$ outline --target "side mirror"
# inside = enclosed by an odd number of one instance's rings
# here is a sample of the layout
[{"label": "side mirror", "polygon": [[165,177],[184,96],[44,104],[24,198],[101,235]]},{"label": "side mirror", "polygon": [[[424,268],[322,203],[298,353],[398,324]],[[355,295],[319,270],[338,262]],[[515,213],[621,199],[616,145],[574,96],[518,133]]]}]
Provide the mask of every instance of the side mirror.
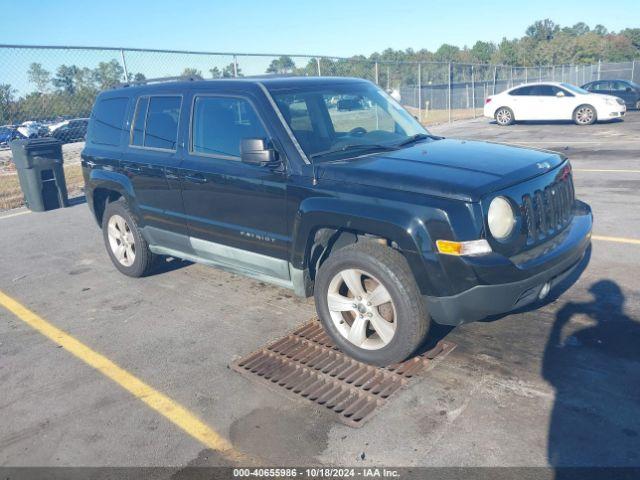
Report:
[{"label": "side mirror", "polygon": [[241,140],[240,149],[241,161],[248,164],[263,166],[274,166],[278,164],[277,152],[269,146],[267,140],[260,138],[247,138]]},{"label": "side mirror", "polygon": [[626,87],[625,90],[627,92],[631,92],[634,90],[630,87]]},{"label": "side mirror", "polygon": [[562,91],[560,91],[556,93],[556,97],[559,97],[560,98],[565,96],[565,93]]}]

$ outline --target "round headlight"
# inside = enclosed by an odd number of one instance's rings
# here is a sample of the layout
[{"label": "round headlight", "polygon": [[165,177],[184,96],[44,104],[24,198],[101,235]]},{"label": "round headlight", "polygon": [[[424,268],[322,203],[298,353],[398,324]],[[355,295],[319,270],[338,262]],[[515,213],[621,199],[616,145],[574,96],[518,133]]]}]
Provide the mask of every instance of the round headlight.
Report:
[{"label": "round headlight", "polygon": [[510,203],[505,197],[495,197],[492,201],[489,207],[488,214],[488,223],[490,231],[493,237],[499,240],[502,240],[508,237],[512,232],[516,222],[515,215]]}]

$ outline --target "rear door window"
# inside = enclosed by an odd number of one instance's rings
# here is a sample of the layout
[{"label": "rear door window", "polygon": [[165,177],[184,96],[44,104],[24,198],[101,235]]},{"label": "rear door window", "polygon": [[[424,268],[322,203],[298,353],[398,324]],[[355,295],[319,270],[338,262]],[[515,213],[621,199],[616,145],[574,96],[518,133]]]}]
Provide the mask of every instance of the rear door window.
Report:
[{"label": "rear door window", "polygon": [[125,115],[128,103],[128,98],[122,97],[120,98],[110,98],[98,100],[96,105],[92,114],[92,133],[90,137],[92,143],[117,146],[120,142],[120,137],[124,127]]},{"label": "rear door window", "polygon": [[268,136],[255,110],[250,102],[243,98],[235,97],[197,96],[194,101],[191,137],[191,151],[196,154],[220,157],[237,161],[240,157],[240,144],[242,139],[255,138],[267,138]]},{"label": "rear door window", "polygon": [[629,89],[629,85],[628,85],[623,82],[617,81],[613,81],[615,82],[611,82],[612,84],[611,90],[615,92],[625,92],[628,87]]},{"label": "rear door window", "polygon": [[554,87],[550,85],[536,85],[531,87],[531,90],[530,95],[537,96],[555,96]]},{"label": "rear door window", "polygon": [[175,151],[177,145],[178,127],[182,97],[178,96],[145,96],[138,99],[132,125],[130,143],[135,146],[157,149]]}]

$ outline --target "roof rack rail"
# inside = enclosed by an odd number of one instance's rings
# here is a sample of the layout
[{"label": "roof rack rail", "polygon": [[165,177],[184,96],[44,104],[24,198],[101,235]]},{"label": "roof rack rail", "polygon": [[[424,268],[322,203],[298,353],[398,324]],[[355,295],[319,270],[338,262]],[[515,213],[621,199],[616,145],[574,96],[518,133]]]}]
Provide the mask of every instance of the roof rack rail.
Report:
[{"label": "roof rack rail", "polygon": [[119,83],[113,86],[112,88],[124,88],[132,86],[140,85],[144,85],[152,83],[158,83],[176,81],[200,81],[204,80],[201,76],[197,75],[193,75],[189,76],[182,76],[162,77],[142,80],[136,81],[131,81]]}]

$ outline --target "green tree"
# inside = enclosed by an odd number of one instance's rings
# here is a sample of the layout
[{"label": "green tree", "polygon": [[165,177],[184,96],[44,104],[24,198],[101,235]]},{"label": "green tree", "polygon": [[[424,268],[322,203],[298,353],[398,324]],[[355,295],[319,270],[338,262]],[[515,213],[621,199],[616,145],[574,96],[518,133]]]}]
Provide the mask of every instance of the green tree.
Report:
[{"label": "green tree", "polygon": [[294,71],[296,67],[294,61],[288,56],[282,56],[273,60],[270,64],[266,70],[266,73],[285,74],[290,73]]},{"label": "green tree", "polygon": [[0,84],[0,123],[3,124],[14,123],[15,115],[15,96],[16,90],[9,84]]},{"label": "green tree", "polygon": [[108,62],[100,62],[93,72],[94,79],[98,86],[102,90],[107,89],[112,87],[124,80],[124,69],[116,59],[113,59]]},{"label": "green tree", "polygon": [[543,20],[539,20],[527,28],[525,32],[526,36],[530,37],[538,41],[546,41],[550,40],[560,31],[560,27],[551,20],[549,19],[545,19]]},{"label": "green tree", "polygon": [[222,73],[218,67],[214,67],[210,69],[209,68],[210,75],[211,73],[211,78],[216,79],[217,79],[222,77]]},{"label": "green tree", "polygon": [[[234,76],[234,64],[233,62],[223,68],[222,75],[223,78],[233,78]],[[242,71],[240,67],[236,65],[236,69],[237,77],[243,77]]]},{"label": "green tree", "polygon": [[495,44],[491,42],[477,41],[470,50],[470,54],[473,62],[478,63],[484,63],[482,64],[490,63],[492,57],[498,49]]},{"label": "green tree", "polygon": [[450,62],[456,60],[460,52],[460,48],[454,45],[446,44],[442,44],[435,53],[435,60],[443,62]]},{"label": "green tree", "polygon": [[71,94],[75,93],[75,79],[77,75],[79,70],[77,66],[73,65],[68,66],[63,64],[58,67],[55,77],[52,79],[52,83],[56,88],[60,89],[65,92]]},{"label": "green tree", "polygon": [[599,24],[595,26],[593,31],[598,35],[603,36],[608,34],[608,29],[602,25],[600,24]]},{"label": "green tree", "polygon": [[196,68],[192,68],[186,67],[181,74],[182,77],[193,77],[202,78],[202,72]]},{"label": "green tree", "polygon": [[50,72],[43,68],[41,64],[35,62],[30,64],[28,72],[27,71],[29,82],[34,83],[38,91],[43,93],[47,91],[51,80],[51,76]]},{"label": "green tree", "polygon": [[628,28],[620,32],[620,34],[628,38],[631,42],[635,49],[637,49],[640,55],[640,28]]}]

